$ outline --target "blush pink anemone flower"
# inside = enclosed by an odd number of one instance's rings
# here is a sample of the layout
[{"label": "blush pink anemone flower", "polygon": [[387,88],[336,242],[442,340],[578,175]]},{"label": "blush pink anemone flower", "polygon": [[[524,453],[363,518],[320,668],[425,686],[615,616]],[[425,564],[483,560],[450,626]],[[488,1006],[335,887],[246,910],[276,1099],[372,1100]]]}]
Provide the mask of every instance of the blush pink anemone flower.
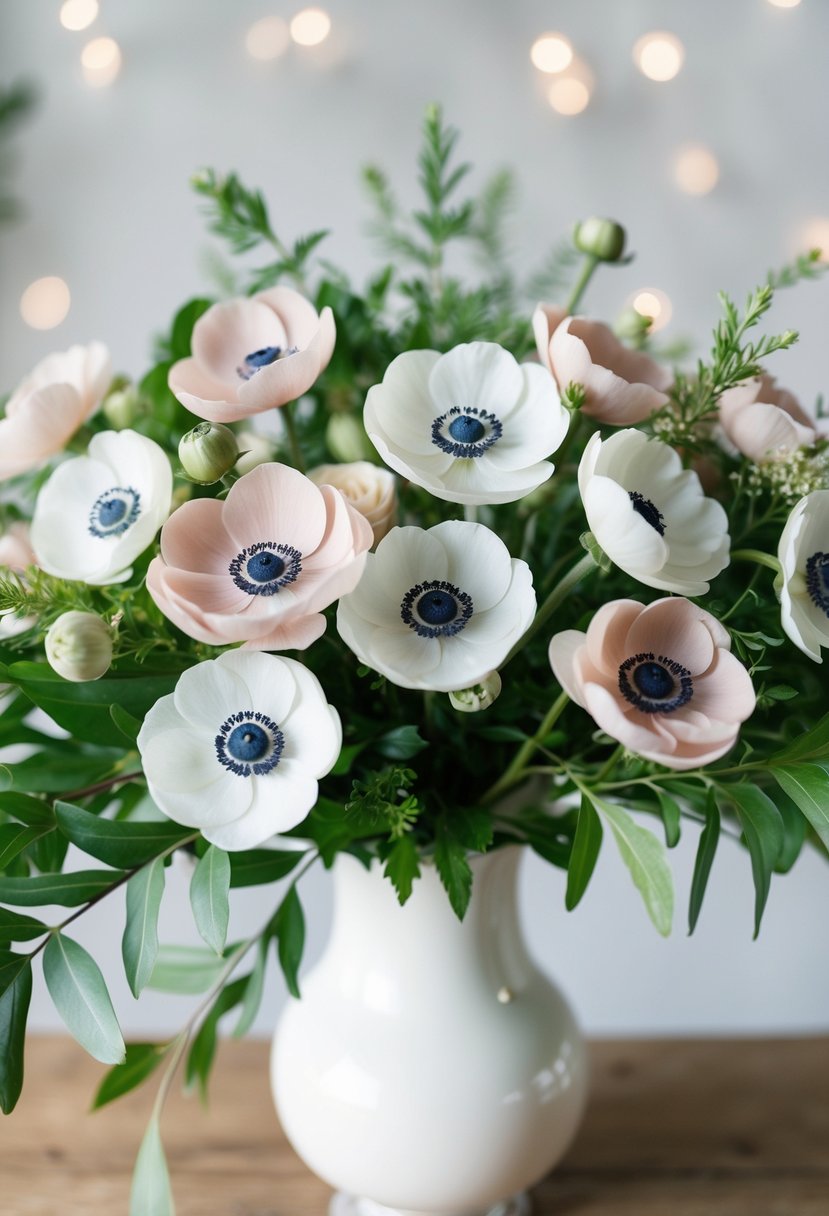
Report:
[{"label": "blush pink anemone flower", "polygon": [[783,459],[791,455],[800,447],[814,445],[817,436],[814,421],[802,408],[792,393],[777,386],[772,376],[763,375],[728,390],[722,394],[719,404],[719,417],[725,435],[740,452],[755,462],[765,459]]},{"label": "blush pink anemone flower", "polygon": [[147,576],[147,589],[162,612],[188,636],[215,646],[243,642],[250,648],[262,650],[305,649],[326,630],[322,610],[358,584],[373,537],[371,525],[331,486],[318,487],[290,466],[269,463],[260,465],[233,485],[225,501],[201,498],[184,503],[168,520],[161,531],[161,555],[151,562]]},{"label": "blush pink anemone flower", "polygon": [[539,304],[533,316],[533,327],[540,361],[552,372],[562,394],[571,382],[581,385],[585,392],[584,414],[609,426],[625,426],[642,421],[667,403],[667,392],[673,381],[672,373],[642,352],[632,350],[619,341],[606,324],[581,317],[568,317],[554,307]]},{"label": "blush pink anemone flower", "polygon": [[194,324],[190,356],[172,365],[168,378],[170,390],[189,411],[206,420],[222,423],[232,422],[292,402],[308,390],[326,367],[334,350],[335,328],[332,309],[325,307],[319,315],[309,301],[296,291],[279,286],[252,296],[215,304]]},{"label": "blush pink anemone flower", "polygon": [[730,635],[717,619],[688,600],[670,596],[646,606],[631,600],[619,600],[606,604],[594,615],[586,634],[570,629],[552,637],[548,656],[557,679],[572,700],[587,711],[601,729],[637,755],[679,771],[707,764],[723,756],[737,741],[740,725],[753,713],[756,698],[748,672],[730,652]]},{"label": "blush pink anemone flower", "polygon": [[42,360],[20,384],[6,403],[5,415],[0,421],[0,481],[14,477],[35,467],[62,450],[72,436],[99,406],[111,381],[111,365],[108,349],[101,342],[92,342],[87,346],[77,345],[64,352],[54,353]]}]

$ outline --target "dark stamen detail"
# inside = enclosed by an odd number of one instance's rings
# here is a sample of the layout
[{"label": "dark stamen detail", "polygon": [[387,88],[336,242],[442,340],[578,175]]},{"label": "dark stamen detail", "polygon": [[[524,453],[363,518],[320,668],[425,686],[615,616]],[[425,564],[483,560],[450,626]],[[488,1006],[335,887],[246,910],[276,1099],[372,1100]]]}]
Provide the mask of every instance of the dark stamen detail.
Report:
[{"label": "dark stamen detail", "polygon": [[283,733],[272,719],[259,712],[249,710],[231,714],[222,725],[215,739],[216,756],[220,763],[236,775],[244,777],[264,775],[276,768],[283,752],[285,742]]},{"label": "dark stamen detail", "polygon": [[122,535],[137,519],[140,513],[140,494],[133,487],[113,487],[99,496],[94,503],[90,511],[88,530],[91,535],[98,538],[109,538]]},{"label": "dark stamen detail", "polygon": [[254,544],[241,551],[229,564],[229,573],[238,587],[250,595],[271,596],[295,580],[302,571],[301,553],[291,546],[269,541]]},{"label": "dark stamen detail", "polygon": [[662,537],[665,533],[665,527],[664,516],[652,502],[637,491],[628,491],[634,510],[646,520]]},{"label": "dark stamen detail", "polygon": [[283,348],[278,346],[266,346],[248,354],[241,365],[236,370],[241,379],[248,380],[264,367],[268,366],[277,361],[297,353],[298,347]]},{"label": "dark stamen detail", "polygon": [[689,671],[679,663],[665,656],[655,656],[653,652],[644,652],[627,658],[619,667],[618,685],[623,697],[643,713],[671,713],[689,701],[693,695],[693,681]]},{"label": "dark stamen detail", "polygon": [[431,429],[432,442],[443,451],[453,456],[464,459],[482,456],[503,434],[503,424],[495,415],[477,407],[462,408],[455,406],[433,421]]},{"label": "dark stamen detail", "polygon": [[454,636],[463,629],[473,614],[474,606],[470,596],[444,580],[429,580],[415,585],[405,595],[401,603],[401,619],[420,636],[428,638]]},{"label": "dark stamen detail", "polygon": [[809,595],[815,605],[829,617],[829,554],[820,551],[813,554],[806,563],[806,584]]}]

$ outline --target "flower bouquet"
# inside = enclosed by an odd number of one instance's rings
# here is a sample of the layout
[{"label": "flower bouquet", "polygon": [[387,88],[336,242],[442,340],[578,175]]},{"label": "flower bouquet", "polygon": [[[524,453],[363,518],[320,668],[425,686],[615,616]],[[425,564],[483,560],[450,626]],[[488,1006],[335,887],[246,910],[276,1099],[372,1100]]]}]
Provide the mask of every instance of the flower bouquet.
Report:
[{"label": "flower bouquet", "polygon": [[[365,172],[386,262],[361,291],[319,253],[323,231],[287,245],[274,233],[262,195],[208,170],[193,180],[213,230],[238,254],[267,249],[266,265],[241,259],[232,299],[191,299],[177,314],[143,380],[115,377],[101,342],[46,357],[8,398],[0,425],[0,475],[4,483],[0,548],[0,748],[0,1106],[10,1113],[23,1085],[24,1033],[35,964],[71,1034],[109,1068],[94,1102],[100,1107],[156,1073],[164,1074],[133,1182],[133,1213],[173,1210],[158,1125],[164,1098],[181,1063],[187,1083],[206,1089],[220,1020],[235,1012],[235,1034],[253,1024],[272,953],[296,997],[304,932],[298,882],[309,866],[348,854],[387,879],[402,906],[429,874],[463,920],[479,856],[523,844],[566,871],[566,908],[574,909],[586,891],[605,834],[619,850],[658,932],[670,932],[675,896],[667,853],[686,824],[700,833],[687,919],[694,930],[721,831],[741,839],[753,870],[758,928],[773,873],[789,871],[805,842],[829,848],[829,716],[818,666],[829,640],[829,449],[816,420],[764,372],[766,357],[795,343],[796,333],[757,336],[777,290],[819,273],[817,251],[768,278],[740,310],[724,295],[710,356],[683,372],[638,315],[625,311],[614,328],[584,314],[583,297],[594,271],[625,261],[625,232],[613,221],[588,219],[556,253],[531,291],[566,302],[531,307],[504,259],[502,227],[511,181],[501,174],[476,197],[459,198],[467,167],[454,161],[455,134],[434,107],[427,112],[419,163],[422,205],[403,216],[381,171]],[[72,935],[72,923],[103,899],[111,902],[130,986],[203,992],[183,1030],[166,1043],[125,1047],[101,969]],[[158,942],[157,917],[173,856],[189,858],[191,903],[204,954]],[[227,943],[233,888],[281,883],[255,936]],[[57,905],[66,913],[44,921],[31,910]]]}]

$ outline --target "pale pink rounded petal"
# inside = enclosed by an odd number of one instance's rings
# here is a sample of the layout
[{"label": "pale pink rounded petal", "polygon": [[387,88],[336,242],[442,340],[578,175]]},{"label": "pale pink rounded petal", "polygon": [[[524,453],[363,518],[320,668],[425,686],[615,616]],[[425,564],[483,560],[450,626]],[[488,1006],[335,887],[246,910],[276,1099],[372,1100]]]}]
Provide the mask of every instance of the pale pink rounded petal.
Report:
[{"label": "pale pink rounded petal", "polygon": [[706,626],[705,620],[710,615],[683,598],[669,597],[656,601],[643,610],[630,627],[625,642],[627,653],[619,660],[641,653],[653,653],[656,657],[663,656],[686,667],[692,676],[705,672],[711,665],[714,654],[714,644],[711,632]]},{"label": "pale pink rounded petal", "polygon": [[245,410],[243,417],[282,406],[299,398],[313,385],[320,373],[319,359],[311,348],[287,355],[264,367],[239,387],[239,406]]},{"label": "pale pink rounded petal", "polygon": [[238,372],[249,354],[270,346],[283,348],[287,345],[285,328],[276,313],[264,304],[251,299],[236,299],[212,305],[197,321],[193,330],[191,349],[193,357],[209,376],[226,385],[244,384],[244,378]]},{"label": "pale pink rounded petal", "polygon": [[597,670],[617,681],[619,666],[627,658],[626,643],[628,632],[643,610],[641,603],[631,600],[615,600],[601,607],[591,620],[586,635],[586,648],[590,658]]},{"label": "pale pink rounded petal", "polygon": [[223,524],[223,505],[219,500],[203,498],[186,502],[174,512],[163,526],[160,539],[162,557],[168,565],[195,572],[227,576],[229,564],[238,552],[238,547]]},{"label": "pale pink rounded petal", "polygon": [[323,615],[314,613],[291,620],[272,629],[263,635],[245,642],[243,650],[255,649],[268,651],[305,650],[324,634],[326,627],[326,620]]},{"label": "pale pink rounded petal", "polygon": [[653,730],[653,724],[642,721],[650,716],[639,713],[631,714],[623,711],[621,694],[612,692],[602,685],[589,683],[584,686],[584,701],[585,707],[597,723],[606,733],[632,751],[640,755],[662,758],[663,751],[668,754],[676,749],[676,741],[665,739]]},{"label": "pale pink rounded petal", "polygon": [[584,412],[609,425],[622,426],[641,421],[666,404],[668,398],[665,391],[671,384],[672,375],[647,356],[624,347],[604,324],[577,317],[564,319],[555,331],[550,343],[550,356],[553,373],[562,391],[572,382],[583,385],[586,395]]},{"label": "pale pink rounded petal", "polygon": [[319,612],[344,595],[349,594],[356,588],[362,577],[367,556],[365,552],[347,560],[344,564],[321,567],[315,570],[304,570],[296,582],[279,593],[279,598],[294,594],[290,615],[304,615],[310,612]]},{"label": "pale pink rounded petal", "polygon": [[303,562],[303,569],[317,570],[324,566],[330,566],[351,560],[355,553],[368,550],[373,542],[373,532],[366,518],[350,504],[343,493],[332,486],[323,484],[319,489],[325,501],[327,513],[327,524],[325,532],[318,546]]},{"label": "pale pink rounded petal", "polygon": [[715,651],[713,662],[704,675],[695,681],[691,705],[700,712],[722,723],[736,724],[741,723],[750,717],[756,707],[756,696],[748,671],[733,655],[722,649]]},{"label": "pale pink rounded petal", "polygon": [[[222,628],[207,622],[199,611],[166,588],[167,570],[161,558],[156,557],[151,561],[146,578],[147,590],[158,608],[170,621],[189,637],[212,645],[221,646],[238,639],[226,636]],[[220,625],[225,623],[219,617]]]},{"label": "pale pink rounded petal", "polygon": [[29,525],[20,521],[11,524],[6,531],[0,538],[0,566],[17,571],[24,571],[28,566],[37,565],[35,554],[31,547]]},{"label": "pale pink rounded petal", "polygon": [[222,574],[199,573],[168,566],[165,575],[165,585],[168,592],[174,594],[180,601],[185,601],[203,614],[238,614],[248,609],[253,601],[264,598],[251,596],[238,587],[227,571]]},{"label": "pale pink rounded petal", "polygon": [[168,373],[168,385],[174,396],[192,412],[202,417],[202,407],[207,407],[210,412],[233,412],[238,406],[237,388],[243,383],[237,376],[235,381],[229,384],[224,383],[213,377],[193,357],[187,357],[173,364]]},{"label": "pale pink rounded petal", "polygon": [[728,437],[742,453],[757,462],[767,457],[773,458],[790,454],[800,446],[812,446],[816,437],[815,428],[798,423],[786,412],[777,406],[759,402],[746,408],[729,413],[721,409],[721,421]]},{"label": "pale pink rounded petal", "polygon": [[0,479],[9,478],[34,467],[50,456],[60,451],[84,420],[83,402],[75,389],[66,384],[52,384],[36,390],[26,397],[19,400],[13,412],[0,421]]},{"label": "pale pink rounded petal", "polygon": [[586,640],[586,634],[575,630],[565,630],[553,636],[549,644],[548,657],[554,674],[562,688],[579,707],[585,708],[584,694],[574,668],[574,659],[579,650],[583,647]]},{"label": "pale pink rounded petal", "polygon": [[[253,295],[252,299],[267,306],[277,314],[284,329],[288,346],[296,346],[303,349],[309,345],[320,327],[320,316],[308,299],[293,289],[283,286],[277,286]],[[323,311],[331,315],[330,308]]]},{"label": "pale pink rounded petal", "polygon": [[[567,317],[567,313],[563,308],[543,303],[539,303],[534,311],[532,318],[532,326],[539,360],[549,371],[553,371],[550,355],[550,343],[552,335],[558,327]],[[559,385],[560,389],[567,387]]]},{"label": "pale pink rounded petal", "polygon": [[223,518],[226,528],[241,549],[260,542],[292,545],[302,554],[311,553],[319,546],[327,526],[326,500],[318,487],[302,474],[289,466],[276,463],[267,463],[258,466],[233,485],[225,502]]},{"label": "pale pink rounded petal", "polygon": [[111,360],[106,346],[102,342],[94,341],[86,346],[75,345],[65,352],[56,352],[41,360],[16,389],[6,406],[7,416],[14,412],[19,402],[32,392],[56,384],[68,385],[77,392],[81,402],[82,416],[84,420],[91,415],[100,403],[112,379]]}]

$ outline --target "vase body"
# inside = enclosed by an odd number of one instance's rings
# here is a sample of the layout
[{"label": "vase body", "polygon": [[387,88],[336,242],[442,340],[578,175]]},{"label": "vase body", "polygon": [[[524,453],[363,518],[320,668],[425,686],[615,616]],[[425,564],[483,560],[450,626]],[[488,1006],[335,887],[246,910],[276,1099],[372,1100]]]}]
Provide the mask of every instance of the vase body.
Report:
[{"label": "vase body", "polygon": [[276,1030],[272,1056],[272,1081],[278,1113],[287,1138],[311,1169],[340,1193],[331,1211],[356,1216],[478,1216],[527,1210],[517,1197],[551,1170],[573,1138],[585,1104],[587,1072],[584,1042],[564,998],[529,958],[519,924],[516,887],[521,848],[512,847],[473,859],[474,891],[464,922],[457,921],[433,865],[424,864],[409,901],[401,908],[377,861],[367,870],[350,855],[339,856],[334,867],[335,899],[332,935],[323,957],[304,981],[302,999],[290,1001]]}]

